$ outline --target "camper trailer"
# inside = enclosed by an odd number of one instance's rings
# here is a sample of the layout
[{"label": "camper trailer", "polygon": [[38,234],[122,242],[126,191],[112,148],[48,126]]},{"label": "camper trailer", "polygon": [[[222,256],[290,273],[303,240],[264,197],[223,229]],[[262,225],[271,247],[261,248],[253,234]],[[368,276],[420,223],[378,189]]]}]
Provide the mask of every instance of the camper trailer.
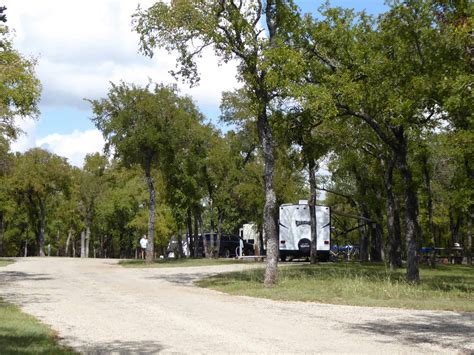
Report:
[{"label": "camper trailer", "polygon": [[[296,204],[284,204],[279,207],[279,249],[281,261],[291,257],[293,258],[310,257],[311,241],[311,230],[309,204],[305,199]],[[321,206],[316,206],[317,242],[317,256],[319,260],[324,261],[328,260],[330,248],[330,211],[329,207]]]}]

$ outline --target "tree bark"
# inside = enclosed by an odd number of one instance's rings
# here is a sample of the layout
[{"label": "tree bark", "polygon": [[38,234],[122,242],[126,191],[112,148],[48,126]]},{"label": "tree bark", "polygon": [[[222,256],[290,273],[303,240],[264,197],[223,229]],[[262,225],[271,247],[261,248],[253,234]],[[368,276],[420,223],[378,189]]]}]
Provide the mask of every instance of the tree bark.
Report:
[{"label": "tree bark", "polygon": [[391,159],[382,160],[385,167],[384,185],[385,185],[387,207],[387,226],[389,242],[389,264],[392,271],[402,266],[401,249],[401,236],[400,217],[400,213],[393,191],[393,175],[394,163]]},{"label": "tree bark", "polygon": [[45,256],[44,248],[45,228],[46,209],[45,205],[45,201],[41,199],[39,199],[40,217],[40,225],[38,237],[38,245],[39,251],[38,249],[38,254],[41,258]]},{"label": "tree bark", "polygon": [[418,234],[420,230],[418,223],[418,202],[415,185],[412,178],[412,174],[407,161],[407,145],[406,138],[403,132],[399,136],[400,147],[396,152],[397,165],[404,183],[405,205],[406,240],[407,258],[407,265],[406,278],[408,282],[419,283],[419,263],[417,253],[419,236]]},{"label": "tree bark", "polygon": [[218,208],[217,209],[218,213],[217,228],[217,237],[216,250],[217,250],[216,254],[216,258],[219,257],[220,247],[222,232],[222,223],[223,215],[222,211]]},{"label": "tree bark", "polygon": [[[371,224],[367,224],[366,220],[362,219],[358,220],[359,226],[359,239],[360,251],[359,258],[360,262],[368,262],[369,258],[368,247],[368,243],[369,239],[367,229],[368,225],[370,229]],[[368,218],[367,214],[364,211],[363,216],[366,218]]]},{"label": "tree bark", "polygon": [[152,263],[154,259],[154,241],[155,219],[155,192],[154,183],[153,179],[151,175],[151,159],[148,159],[147,164],[146,162],[145,169],[146,181],[148,189],[149,195],[149,208],[148,231],[148,242],[146,250],[146,263]]},{"label": "tree bark", "polygon": [[81,247],[81,252],[80,256],[81,258],[85,258],[86,257],[85,250],[85,230],[82,230],[81,233],[81,241],[80,239]]},{"label": "tree bark", "polygon": [[90,252],[90,241],[91,229],[89,224],[86,228],[85,241],[85,257],[88,258],[89,258]]},{"label": "tree bark", "polygon": [[194,256],[194,251],[195,247],[193,231],[192,224],[191,209],[189,206],[187,209],[187,216],[186,220],[187,230],[187,235],[189,251],[189,255],[192,257]]},{"label": "tree bark", "polygon": [[65,256],[68,257],[69,255],[69,249],[70,243],[72,236],[72,228],[70,228],[68,232],[68,235],[66,240],[65,251]]},{"label": "tree bark", "polygon": [[[199,244],[200,246],[199,239],[199,226],[198,219],[196,213],[194,213],[194,238],[195,246],[194,253],[194,257],[200,257],[203,255],[199,255]],[[201,236],[202,238],[202,233]]]},{"label": "tree bark", "polygon": [[264,182],[265,200],[263,220],[263,230],[267,245],[266,244],[267,257],[264,284],[267,288],[273,286],[277,280],[279,250],[278,245],[278,237],[276,231],[276,218],[277,212],[276,199],[276,195],[273,184],[275,158],[274,160],[273,139],[271,128],[268,119],[265,104],[261,109],[258,119],[257,124],[260,142],[263,148],[264,162]]},{"label": "tree bark", "polygon": [[0,212],[0,256],[4,256],[4,238],[5,228],[4,217],[4,213],[2,212]]},{"label": "tree bark", "polygon": [[310,189],[310,201],[309,206],[310,214],[311,236],[310,261],[311,264],[317,264],[317,225],[316,210],[317,196],[316,169],[316,165],[311,157],[308,162],[309,177]]},{"label": "tree bark", "polygon": [[467,226],[467,244],[466,248],[467,248],[466,252],[467,260],[468,265],[472,265],[472,222],[474,218],[474,205],[471,205],[468,212],[469,213],[468,217]]}]

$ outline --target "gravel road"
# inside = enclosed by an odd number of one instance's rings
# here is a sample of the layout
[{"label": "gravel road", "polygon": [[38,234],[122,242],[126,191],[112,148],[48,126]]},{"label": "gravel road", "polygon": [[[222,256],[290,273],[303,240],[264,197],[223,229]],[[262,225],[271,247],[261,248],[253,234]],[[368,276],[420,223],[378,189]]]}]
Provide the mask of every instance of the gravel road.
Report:
[{"label": "gravel road", "polygon": [[18,258],[17,262],[0,269],[0,296],[20,306],[27,313],[34,315],[57,331],[63,343],[85,353],[334,353],[474,353],[474,313],[464,313],[341,306],[312,303],[275,301],[233,296],[192,286],[194,280],[220,272],[245,269],[253,265],[223,265],[208,267],[173,268],[163,269],[129,269],[118,266],[116,260],[52,258]]}]

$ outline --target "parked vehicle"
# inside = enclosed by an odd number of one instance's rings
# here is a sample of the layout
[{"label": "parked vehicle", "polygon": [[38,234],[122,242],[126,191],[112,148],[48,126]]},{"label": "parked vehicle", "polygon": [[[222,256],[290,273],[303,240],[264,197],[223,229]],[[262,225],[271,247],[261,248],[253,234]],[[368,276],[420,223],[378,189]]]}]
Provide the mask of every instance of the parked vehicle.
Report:
[{"label": "parked vehicle", "polygon": [[[280,206],[279,213],[279,247],[280,257],[283,261],[290,257],[297,258],[310,256],[311,242],[311,229],[309,205],[304,199],[297,204],[284,204]],[[317,256],[320,261],[328,261],[330,252],[330,236],[331,232],[330,217],[330,211],[329,207],[323,206],[316,206],[317,238]]]},{"label": "parked vehicle", "polygon": [[[244,255],[253,255],[253,244],[245,241],[238,236],[226,234],[222,234],[221,239],[219,253],[219,257],[229,258],[237,256],[241,242]],[[175,257],[178,251],[178,244],[177,237],[173,236],[170,240],[166,252],[168,257],[173,258]],[[189,247],[190,243],[189,236],[182,236],[183,254],[185,256],[190,256],[190,249]],[[203,257],[205,256],[203,240],[202,236],[200,234],[199,236],[197,248],[198,248],[198,255]],[[205,233],[204,235],[210,247],[210,233]],[[214,245],[217,245],[217,234],[213,234]]]}]

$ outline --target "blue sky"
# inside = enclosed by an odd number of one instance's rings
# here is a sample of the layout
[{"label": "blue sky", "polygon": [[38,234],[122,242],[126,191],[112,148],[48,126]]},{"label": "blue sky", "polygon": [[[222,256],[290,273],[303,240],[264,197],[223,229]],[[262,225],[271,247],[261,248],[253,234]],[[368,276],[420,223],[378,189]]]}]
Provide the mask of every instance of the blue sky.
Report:
[{"label": "blue sky", "polygon": [[[105,96],[110,82],[124,81],[145,84],[150,79],[158,82],[175,83],[174,79],[167,72],[174,68],[175,58],[162,51],[158,52],[152,60],[138,53],[138,36],[131,32],[130,17],[139,2],[144,7],[151,5],[155,0],[132,1],[128,0],[77,0],[71,1],[53,0],[33,1],[3,0],[7,7],[8,25],[15,30],[15,47],[23,54],[38,58],[37,73],[43,85],[43,91],[40,106],[41,115],[37,121],[28,120],[19,122],[25,133],[18,141],[12,144],[12,150],[23,151],[35,146],[40,146],[68,158],[73,165],[81,166],[84,155],[102,150],[103,142],[101,135],[90,121],[91,113],[89,105],[82,99],[87,98],[95,99]],[[210,50],[204,56],[200,63],[201,83],[199,87],[191,89],[180,83],[181,92],[192,95],[203,113],[216,123],[219,115],[220,92],[234,88],[238,85],[235,79],[235,63],[220,65]],[[353,8],[375,14],[382,12],[387,8],[382,0],[367,0],[357,1],[339,0],[331,1],[331,5]],[[296,0],[303,12],[315,12],[323,2],[319,0]]]}]

